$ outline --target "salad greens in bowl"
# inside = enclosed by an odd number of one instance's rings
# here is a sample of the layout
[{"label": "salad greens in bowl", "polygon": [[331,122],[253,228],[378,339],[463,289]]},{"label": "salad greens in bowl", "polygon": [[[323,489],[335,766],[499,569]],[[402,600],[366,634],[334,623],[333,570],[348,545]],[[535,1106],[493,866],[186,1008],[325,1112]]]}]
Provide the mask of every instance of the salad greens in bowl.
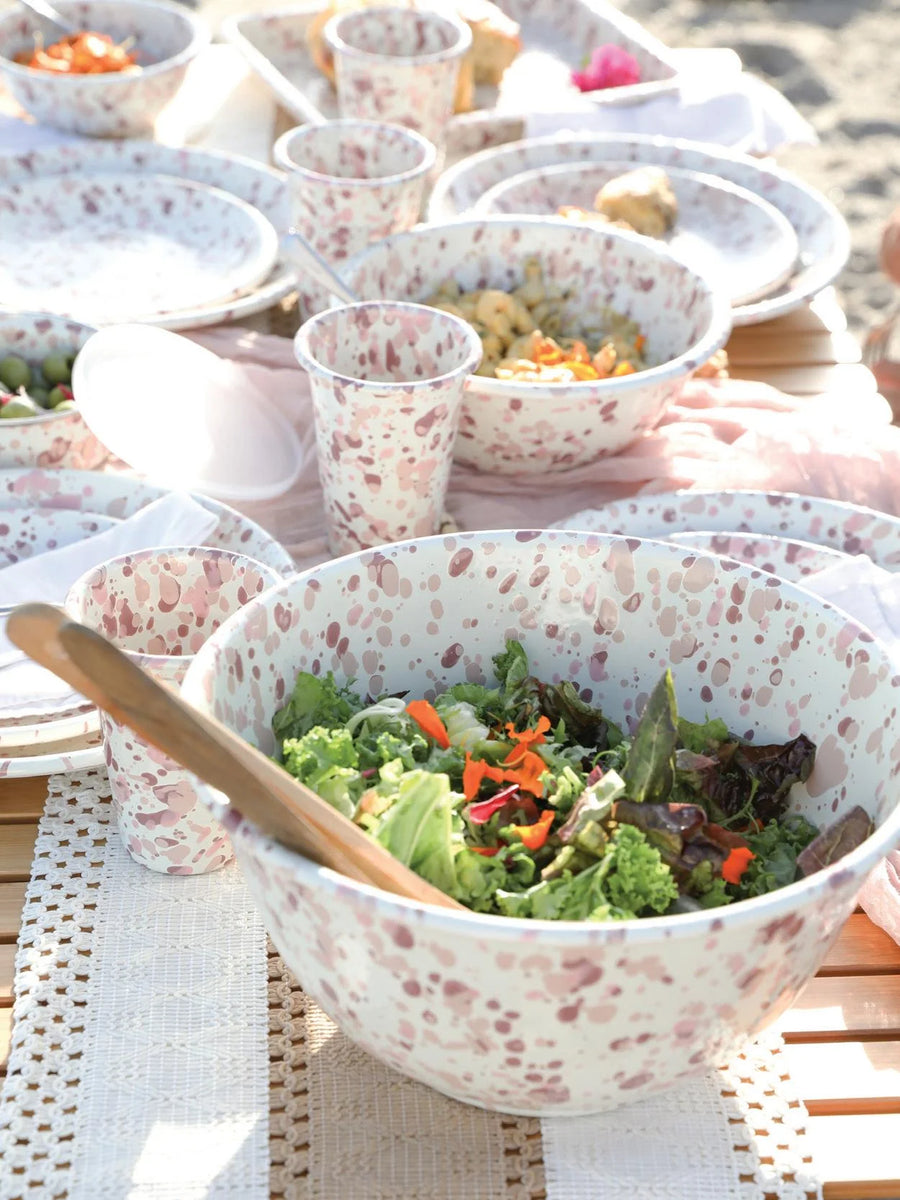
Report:
[{"label": "salad greens in bowl", "polygon": [[661,543],[563,531],[500,531],[427,538],[346,556],[286,580],[226,622],[199,653],[182,688],[186,697],[272,755],[419,873],[461,901],[470,911],[432,908],[356,883],[273,842],[240,816],[240,797],[210,793],[271,935],[305,989],[349,1035],[385,1063],[462,1101],[508,1112],[561,1115],[613,1109],[712,1068],[790,1005],[835,940],[871,867],[900,839],[898,703],[900,680],[885,650],[865,631],[813,594],[744,565]]}]

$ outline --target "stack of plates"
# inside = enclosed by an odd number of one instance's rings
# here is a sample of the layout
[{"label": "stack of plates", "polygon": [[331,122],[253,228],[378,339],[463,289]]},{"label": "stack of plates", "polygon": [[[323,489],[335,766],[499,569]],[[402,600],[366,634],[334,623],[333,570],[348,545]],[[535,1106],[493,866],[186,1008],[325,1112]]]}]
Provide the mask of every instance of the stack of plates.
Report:
[{"label": "stack of plates", "polygon": [[558,528],[617,535],[654,538],[738,560],[788,580],[802,583],[804,578],[856,555],[865,555],[885,570],[900,573],[900,518],[868,508],[817,497],[785,493],[750,491],[686,491],[629,498],[597,509],[584,510],[554,524]]},{"label": "stack of plates", "polygon": [[[76,471],[0,470],[0,520],[4,557],[0,570],[0,597],[2,593],[2,568],[102,532],[166,493],[162,487],[121,476]],[[97,710],[61,681],[13,653],[0,654],[0,777],[27,777],[97,766],[104,760]],[[238,550],[286,575],[295,569],[287,551],[259,526],[226,505],[196,493],[194,500],[219,516],[218,526],[205,538],[209,545]],[[48,596],[43,598],[59,602],[62,597]]]},{"label": "stack of plates", "polygon": [[296,277],[279,259],[279,232],[289,225],[285,176],[262,165],[228,155],[140,142],[70,143],[20,156],[0,156],[0,193],[4,214],[4,236],[0,245],[0,294],[4,306],[21,311],[52,311],[95,326],[132,320],[178,330],[238,319],[270,307],[294,289]]}]

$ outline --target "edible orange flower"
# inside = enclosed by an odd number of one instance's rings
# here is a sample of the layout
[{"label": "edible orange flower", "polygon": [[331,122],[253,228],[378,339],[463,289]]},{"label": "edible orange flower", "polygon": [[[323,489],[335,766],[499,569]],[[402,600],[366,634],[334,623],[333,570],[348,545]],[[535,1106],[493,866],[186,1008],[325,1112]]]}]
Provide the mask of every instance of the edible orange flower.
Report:
[{"label": "edible orange flower", "polygon": [[[483,780],[488,779],[497,783],[515,783],[520,789],[539,797],[543,795],[543,786],[540,782],[540,777],[546,769],[546,765],[538,755],[526,749],[521,751],[523,756],[521,761],[514,764],[505,764],[501,767],[495,767],[482,760],[472,759],[471,754],[467,752],[463,775],[463,789],[466,799],[470,801],[476,797]],[[513,753],[520,753],[518,746]]]},{"label": "edible orange flower", "polygon": [[738,884],[743,874],[755,856],[749,848],[737,846],[732,849],[724,863],[721,871],[722,877],[727,883]]},{"label": "edible orange flower", "polygon": [[506,722],[505,729],[509,740],[517,743],[521,746],[529,747],[533,745],[543,744],[546,740],[544,734],[550,730],[550,719],[542,715],[533,729],[526,729],[522,731],[516,731],[514,724],[510,722]]},{"label": "edible orange flower", "polygon": [[409,715],[419,726],[425,734],[435,740],[441,748],[446,749],[450,746],[449,734],[440,716],[432,705],[427,700],[413,700],[407,704],[406,711]]},{"label": "edible orange flower", "polygon": [[480,847],[472,846],[468,848],[478,854],[487,857],[494,857],[500,850],[506,848],[501,846],[491,847]]},{"label": "edible orange flower", "polygon": [[529,825],[516,825],[511,827],[527,849],[534,851],[540,849],[546,842],[555,814],[554,810],[550,809],[543,812],[536,823]]}]

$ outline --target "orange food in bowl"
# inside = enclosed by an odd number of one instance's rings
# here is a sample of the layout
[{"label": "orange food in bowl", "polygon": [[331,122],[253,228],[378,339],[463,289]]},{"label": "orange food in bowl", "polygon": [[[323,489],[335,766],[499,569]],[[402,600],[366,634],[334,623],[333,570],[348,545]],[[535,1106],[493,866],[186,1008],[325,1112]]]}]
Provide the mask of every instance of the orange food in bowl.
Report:
[{"label": "orange food in bowl", "polygon": [[58,74],[99,74],[140,70],[128,41],[117,44],[107,35],[91,31],[84,31],[64,37],[46,48],[38,45],[32,54],[23,53],[16,56],[16,63],[35,69],[48,71]]}]

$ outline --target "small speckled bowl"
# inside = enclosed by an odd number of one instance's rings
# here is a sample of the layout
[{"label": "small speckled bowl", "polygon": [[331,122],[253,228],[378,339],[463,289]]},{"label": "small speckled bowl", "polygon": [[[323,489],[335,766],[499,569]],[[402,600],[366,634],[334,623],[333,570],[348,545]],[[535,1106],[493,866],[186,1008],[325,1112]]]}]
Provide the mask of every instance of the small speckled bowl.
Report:
[{"label": "small speckled bowl", "polygon": [[859,803],[878,827],[865,843],[825,870],[769,895],[706,912],[610,923],[528,921],[431,908],[357,884],[272,842],[226,807],[219,807],[250,889],[277,946],[305,989],[350,1037],[386,1064],[455,1098],[490,1109],[550,1116],[610,1110],[711,1070],[792,1004],[835,940],[869,871],[900,839],[900,678],[885,649],[842,613],[800,588],[742,564],[655,542],[561,531],[502,531],[431,537],[356,554],[317,567],[277,586],[221,627],[199,653],[182,686],[184,698],[272,753],[271,717],[285,704],[298,671],[333,672],[361,693],[404,692],[428,697],[458,681],[491,682],[491,658],[511,636],[524,643],[534,675],[547,681],[572,680],[616,721],[630,728],[665,666],[671,667],[680,711],[692,721],[720,716],[734,733],[761,743],[807,734],[819,747],[811,778],[791,792],[790,807],[822,825]]},{"label": "small speckled bowl", "polygon": [[203,21],[183,5],[162,0],[59,0],[54,6],[75,29],[109,34],[117,43],[134,37],[141,72],[118,72],[89,75],[60,75],[15,63],[16,54],[34,49],[36,31],[42,34],[46,45],[58,39],[58,31],[22,7],[14,6],[0,14],[0,72],[15,100],[38,121],[66,131],[94,137],[134,137],[151,134],[156,118],[180,87],[190,63],[209,40],[209,30]]},{"label": "small speckled bowl", "polygon": [[523,283],[525,259],[538,258],[548,284],[571,291],[563,332],[577,333],[585,318],[600,317],[607,307],[637,322],[646,337],[651,369],[623,377],[567,384],[539,384],[472,376],[467,380],[455,458],[465,465],[500,474],[554,472],[589,463],[614,453],[657,424],[694,370],[726,342],[732,324],[729,297],[716,293],[709,282],[658,244],[625,231],[580,224],[562,219],[522,216],[475,219],[423,226],[390,237],[359,252],[338,270],[342,278],[361,299],[389,297],[422,302],[446,279],[454,278],[464,290],[494,288],[509,291]]},{"label": "small speckled bowl", "polygon": [[[0,468],[32,467],[53,468],[68,467],[90,471],[103,464],[109,456],[108,450],[89,429],[77,409],[60,413],[49,410],[37,416],[19,419],[0,419]],[[54,314],[27,313],[0,313],[0,359],[13,353],[32,363],[54,353],[72,354],[81,349],[96,330],[91,327]]]}]

